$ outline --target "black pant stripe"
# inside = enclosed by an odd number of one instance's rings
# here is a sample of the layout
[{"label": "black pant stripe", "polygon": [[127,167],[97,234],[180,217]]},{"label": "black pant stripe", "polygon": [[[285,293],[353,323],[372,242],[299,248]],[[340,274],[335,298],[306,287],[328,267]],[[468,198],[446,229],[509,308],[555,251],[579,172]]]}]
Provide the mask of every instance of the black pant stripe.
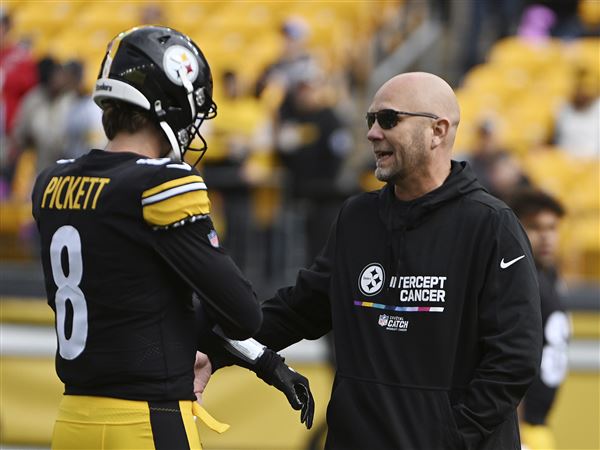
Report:
[{"label": "black pant stripe", "polygon": [[178,401],[149,401],[150,420],[155,448],[157,450],[189,450],[190,447]]}]

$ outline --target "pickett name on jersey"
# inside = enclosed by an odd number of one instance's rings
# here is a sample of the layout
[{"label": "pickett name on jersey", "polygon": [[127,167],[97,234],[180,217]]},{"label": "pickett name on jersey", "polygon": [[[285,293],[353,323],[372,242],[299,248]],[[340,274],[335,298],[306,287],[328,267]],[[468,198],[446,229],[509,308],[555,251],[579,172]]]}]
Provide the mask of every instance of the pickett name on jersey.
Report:
[{"label": "pickett name on jersey", "polygon": [[50,179],[44,191],[41,203],[41,208],[56,209],[61,210],[65,209],[76,210],[92,210],[96,209],[99,198],[105,186],[110,182],[109,178],[92,177],[84,176],[55,176]]}]

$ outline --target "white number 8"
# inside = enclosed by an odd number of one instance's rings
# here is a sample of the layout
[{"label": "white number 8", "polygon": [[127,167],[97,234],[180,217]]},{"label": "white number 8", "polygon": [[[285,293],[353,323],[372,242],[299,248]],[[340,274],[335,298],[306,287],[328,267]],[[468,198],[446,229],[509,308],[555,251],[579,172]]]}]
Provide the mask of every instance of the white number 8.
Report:
[{"label": "white number 8", "polygon": [[[88,319],[86,299],[79,286],[83,273],[83,266],[81,252],[81,240],[77,229],[68,225],[60,227],[54,234],[50,246],[50,259],[53,277],[58,289],[55,296],[56,318],[56,325],[59,353],[62,358],[72,360],[79,356],[85,347],[88,333]],[[66,323],[66,303],[68,299],[71,303],[73,310],[72,332],[70,338],[66,337],[65,329]],[[68,276],[63,268],[61,255],[65,248],[68,259]]]}]

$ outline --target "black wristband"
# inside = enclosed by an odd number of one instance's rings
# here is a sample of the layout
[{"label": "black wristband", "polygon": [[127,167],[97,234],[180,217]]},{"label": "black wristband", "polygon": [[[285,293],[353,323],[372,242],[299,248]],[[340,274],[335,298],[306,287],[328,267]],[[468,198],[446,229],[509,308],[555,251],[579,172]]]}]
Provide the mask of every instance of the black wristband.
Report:
[{"label": "black wristband", "polygon": [[275,352],[267,348],[265,348],[264,352],[258,360],[256,364],[252,369],[256,374],[260,378],[268,384],[272,385],[274,384],[275,370],[277,366],[284,362],[284,358]]}]

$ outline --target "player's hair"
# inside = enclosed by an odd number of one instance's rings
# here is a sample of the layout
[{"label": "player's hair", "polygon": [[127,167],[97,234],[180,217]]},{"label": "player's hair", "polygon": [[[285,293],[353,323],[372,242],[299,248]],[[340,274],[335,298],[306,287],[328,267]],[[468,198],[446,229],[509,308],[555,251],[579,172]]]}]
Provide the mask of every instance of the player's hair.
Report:
[{"label": "player's hair", "polygon": [[109,140],[114,139],[117,134],[121,132],[134,133],[149,126],[157,126],[151,112],[129,103],[116,100],[105,100],[102,118],[102,122],[105,133]]},{"label": "player's hair", "polygon": [[509,204],[517,216],[521,219],[527,216],[538,213],[542,211],[551,211],[559,217],[563,217],[565,213],[565,209],[557,199],[545,192],[538,189],[528,188],[524,188],[514,193],[509,200]]}]

